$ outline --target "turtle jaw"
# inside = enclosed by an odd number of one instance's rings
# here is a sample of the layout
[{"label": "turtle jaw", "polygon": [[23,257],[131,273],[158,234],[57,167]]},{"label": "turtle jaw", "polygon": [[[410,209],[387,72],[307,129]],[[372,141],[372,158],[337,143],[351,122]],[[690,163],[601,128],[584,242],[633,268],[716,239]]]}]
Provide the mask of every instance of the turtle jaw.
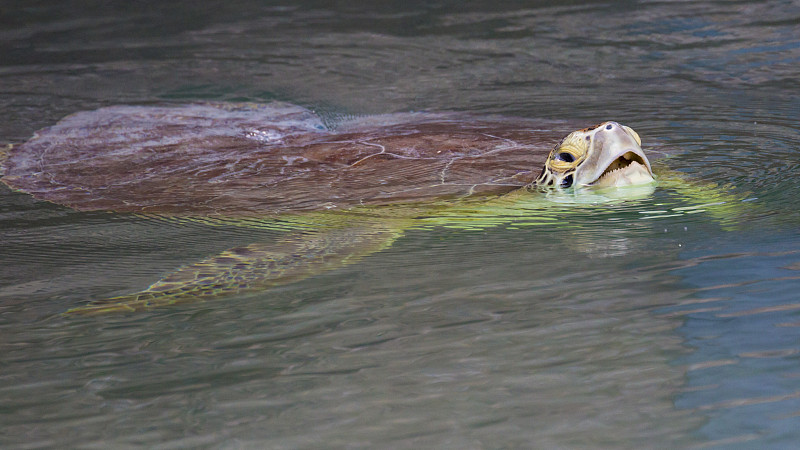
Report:
[{"label": "turtle jaw", "polygon": [[591,137],[591,142],[585,161],[575,169],[575,187],[585,186],[594,187],[617,187],[650,183],[654,181],[651,164],[641,148],[638,134],[628,127],[612,122],[607,122],[597,127]]},{"label": "turtle jaw", "polygon": [[654,181],[649,162],[643,155],[632,151],[628,151],[611,162],[596,180],[588,184],[588,186],[599,187],[616,187],[632,185],[645,184]]}]

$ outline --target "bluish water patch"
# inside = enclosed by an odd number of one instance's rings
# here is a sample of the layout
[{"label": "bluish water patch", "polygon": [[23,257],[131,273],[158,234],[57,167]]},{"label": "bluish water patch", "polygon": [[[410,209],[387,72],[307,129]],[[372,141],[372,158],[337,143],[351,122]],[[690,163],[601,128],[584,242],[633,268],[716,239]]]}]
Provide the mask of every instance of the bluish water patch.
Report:
[{"label": "bluish water patch", "polygon": [[691,298],[680,305],[662,310],[664,314],[680,316],[686,321],[678,330],[692,350],[690,354],[675,361],[688,367],[686,392],[676,396],[676,406],[708,414],[710,420],[697,432],[712,441],[723,440],[734,435],[749,436],[742,447],[780,442],[790,436],[800,410],[800,304],[797,293],[800,286],[800,242],[796,235],[769,229],[766,233],[745,232],[736,234],[735,239],[715,239],[705,244],[706,250],[682,254],[690,267],[674,271],[694,290]]}]

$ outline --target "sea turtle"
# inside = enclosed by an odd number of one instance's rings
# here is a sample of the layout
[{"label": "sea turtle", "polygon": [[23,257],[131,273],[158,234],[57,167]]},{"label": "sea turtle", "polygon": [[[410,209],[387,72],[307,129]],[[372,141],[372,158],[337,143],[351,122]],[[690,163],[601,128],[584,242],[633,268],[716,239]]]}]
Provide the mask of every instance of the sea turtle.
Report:
[{"label": "sea turtle", "polygon": [[266,104],[194,104],[179,106],[116,106],[73,114],[5,152],[3,183],[41,199],[84,211],[101,210],[152,215],[167,218],[254,226],[275,220],[291,231],[278,240],[239,247],[177,269],[143,291],[92,303],[70,310],[76,312],[131,311],[291,282],[349,263],[386,247],[415,223],[445,216],[454,208],[485,208],[540,194],[536,190],[580,191],[590,188],[653,184],[653,172],[636,131],[612,121],[571,132],[567,122],[472,116],[458,113],[406,113],[341,120],[329,127],[313,112],[298,106],[277,102]]}]

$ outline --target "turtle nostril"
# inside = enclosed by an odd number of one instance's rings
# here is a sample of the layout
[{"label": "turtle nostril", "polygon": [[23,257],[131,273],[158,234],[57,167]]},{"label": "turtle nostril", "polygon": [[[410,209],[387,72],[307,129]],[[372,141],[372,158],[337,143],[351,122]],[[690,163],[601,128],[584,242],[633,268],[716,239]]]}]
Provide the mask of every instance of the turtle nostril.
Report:
[{"label": "turtle nostril", "polygon": [[609,124],[605,127],[607,130],[611,130],[613,127],[613,125]]},{"label": "turtle nostril", "polygon": [[561,182],[560,181],[560,186],[563,188],[568,188],[572,186],[573,182],[573,178],[572,174],[570,174],[563,178]]}]

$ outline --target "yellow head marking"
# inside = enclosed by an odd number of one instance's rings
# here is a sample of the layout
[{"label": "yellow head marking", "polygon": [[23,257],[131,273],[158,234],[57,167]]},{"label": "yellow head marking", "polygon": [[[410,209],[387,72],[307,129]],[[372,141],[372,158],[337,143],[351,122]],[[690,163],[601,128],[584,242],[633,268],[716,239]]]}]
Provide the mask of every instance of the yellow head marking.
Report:
[{"label": "yellow head marking", "polygon": [[582,131],[572,133],[565,138],[557,145],[551,151],[545,164],[552,170],[559,172],[565,172],[578,166],[586,157],[588,153],[588,141],[585,140]]}]

